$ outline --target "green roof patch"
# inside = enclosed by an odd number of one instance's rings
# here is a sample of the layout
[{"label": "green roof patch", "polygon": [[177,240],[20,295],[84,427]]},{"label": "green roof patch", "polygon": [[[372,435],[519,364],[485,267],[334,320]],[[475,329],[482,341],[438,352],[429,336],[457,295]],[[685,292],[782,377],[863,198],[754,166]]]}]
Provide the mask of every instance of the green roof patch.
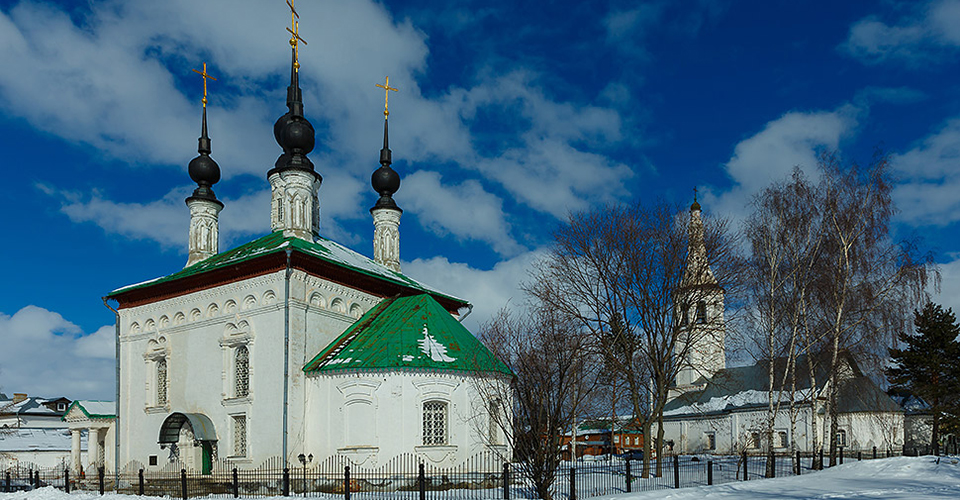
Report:
[{"label": "green roof patch", "polygon": [[438,291],[402,274],[378,264],[371,259],[331,240],[319,237],[313,243],[294,237],[284,237],[282,231],[277,231],[230,250],[220,253],[170,275],[116,289],[107,296],[114,297],[122,293],[213,271],[266,255],[283,252],[288,248],[319,259],[339,267],[408,288],[437,295],[465,305],[466,301]]},{"label": "green roof patch", "polygon": [[305,372],[336,372],[341,371],[394,369],[500,373],[513,376],[511,370],[498,359],[429,294],[386,299],[365,314],[303,368]]}]

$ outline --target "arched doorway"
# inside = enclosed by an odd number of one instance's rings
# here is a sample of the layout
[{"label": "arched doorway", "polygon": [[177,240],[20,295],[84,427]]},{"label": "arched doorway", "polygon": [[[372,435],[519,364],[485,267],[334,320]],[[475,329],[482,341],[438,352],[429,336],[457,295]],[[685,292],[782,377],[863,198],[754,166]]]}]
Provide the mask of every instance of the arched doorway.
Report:
[{"label": "arched doorway", "polygon": [[182,413],[176,412],[170,414],[164,421],[160,429],[158,442],[162,446],[177,447],[179,457],[188,468],[200,469],[202,474],[210,474],[211,472],[217,438],[214,426],[211,420],[203,414],[195,413]]}]

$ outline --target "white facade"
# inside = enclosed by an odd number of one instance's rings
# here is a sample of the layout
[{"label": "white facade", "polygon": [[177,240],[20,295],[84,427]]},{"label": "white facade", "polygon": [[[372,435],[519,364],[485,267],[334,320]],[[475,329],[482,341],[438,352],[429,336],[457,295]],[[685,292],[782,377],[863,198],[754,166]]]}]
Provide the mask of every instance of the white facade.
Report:
[{"label": "white facade", "polygon": [[[498,425],[492,425],[488,407],[478,392],[478,378],[464,374],[422,373],[403,371],[313,375],[308,376],[308,414],[325,416],[312,425],[306,426],[303,430],[308,449],[325,450],[327,455],[335,453],[349,457],[355,463],[373,467],[404,453],[415,453],[438,467],[455,465],[483,451],[494,450],[504,454],[508,453],[505,435]],[[433,411],[441,417],[427,424],[424,418],[425,404],[427,413]],[[508,383],[503,379],[491,383]]]},{"label": "white facade", "polygon": [[[216,438],[211,459],[226,459],[242,467],[256,467],[269,458],[283,455],[285,270],[140,306],[120,309],[121,335],[121,419],[120,466],[136,460],[149,468],[160,468],[177,458],[191,468],[201,469],[204,451],[194,436],[182,436],[175,447],[158,444],[161,426],[171,413],[202,414],[214,425]],[[382,462],[402,453],[415,453],[439,464],[454,464],[489,448],[489,442],[504,444],[503,435],[490,439],[488,417],[477,391],[477,376],[425,372],[355,373],[336,375],[303,372],[304,365],[378,302],[381,298],[295,270],[290,276],[287,388],[287,462],[295,463],[300,453],[321,459],[340,453],[360,463]],[[423,446],[423,403],[428,400],[447,404],[446,438],[443,444]]]},{"label": "white facade", "polygon": [[[767,412],[765,408],[744,410],[735,410],[725,414],[666,418],[664,422],[664,439],[666,452],[689,454],[695,453],[734,454],[742,451],[755,452],[769,452],[763,430],[766,426]],[[842,443],[848,456],[858,452],[870,453],[875,445],[879,452],[900,451],[903,445],[903,414],[898,412],[856,412],[852,413],[841,413],[838,418],[838,428],[842,436]],[[824,443],[824,436],[829,434],[829,424],[821,414],[814,419],[809,405],[803,405],[797,412],[792,426],[789,410],[785,407],[778,413],[775,419],[772,450],[777,453],[788,453],[794,451],[811,452],[827,446],[814,446],[812,425],[817,425],[818,442]]]}]

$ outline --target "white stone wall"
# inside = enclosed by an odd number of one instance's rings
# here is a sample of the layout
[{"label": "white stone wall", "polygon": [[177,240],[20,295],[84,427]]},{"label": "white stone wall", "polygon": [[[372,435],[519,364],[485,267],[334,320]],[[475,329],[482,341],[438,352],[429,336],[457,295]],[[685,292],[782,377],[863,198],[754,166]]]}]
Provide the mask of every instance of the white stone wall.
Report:
[{"label": "white stone wall", "polygon": [[[724,415],[693,417],[664,421],[664,442],[673,440],[675,453],[707,453],[712,451],[707,448],[707,432],[713,432],[716,438],[716,450],[712,453],[723,454],[737,453],[745,449],[749,451],[767,451],[763,430],[766,426],[767,410],[735,411]],[[903,414],[895,412],[841,413],[838,422],[838,428],[845,431],[847,442],[845,451],[850,457],[858,451],[869,452],[876,445],[879,452],[889,448],[899,452],[903,444]],[[830,443],[823,438],[829,434],[829,424],[820,414],[814,419],[809,406],[805,406],[798,412],[795,426],[791,432],[790,416],[786,407],[777,414],[774,426],[775,433],[782,431],[788,433],[788,447],[780,447],[776,435],[774,439],[774,452],[787,452],[794,443],[800,451],[809,452],[817,449],[812,441],[813,434],[812,425],[818,425],[817,433],[819,442]],[[760,448],[753,446],[753,432],[760,432]],[[656,424],[652,434],[656,436]]]},{"label": "white stone wall", "polygon": [[[267,458],[280,455],[282,438],[284,338],[284,270],[275,273],[142,306],[121,309],[121,436],[121,466],[134,459],[147,464],[149,456],[158,455],[158,468],[166,463],[171,451],[161,450],[157,442],[162,421],[172,412],[203,413],[214,423],[218,439],[216,455],[223,459],[232,455],[234,416],[245,415],[247,430],[247,454],[235,461],[255,466]],[[288,459],[295,457],[303,442],[306,388],[301,367],[380,299],[376,297],[296,271],[291,278],[288,417],[289,427]],[[233,392],[233,358],[237,345],[246,345],[250,355],[250,394],[238,399]],[[157,406],[156,360],[166,358],[168,374],[168,404]]]},{"label": "white stone wall", "polygon": [[[495,450],[509,457],[506,432],[498,425],[491,425],[488,405],[480,395],[479,383],[500,384],[501,390],[484,392],[507,393],[503,388],[508,382],[503,379],[480,379],[468,374],[446,373],[386,372],[348,372],[340,374],[313,374],[308,377],[308,414],[318,416],[305,429],[304,454],[312,454],[320,459],[336,454],[345,455],[356,463],[371,466],[381,465],[403,453],[416,453],[437,466],[454,466],[485,450]],[[447,445],[423,446],[423,403],[437,400],[447,404]]]}]

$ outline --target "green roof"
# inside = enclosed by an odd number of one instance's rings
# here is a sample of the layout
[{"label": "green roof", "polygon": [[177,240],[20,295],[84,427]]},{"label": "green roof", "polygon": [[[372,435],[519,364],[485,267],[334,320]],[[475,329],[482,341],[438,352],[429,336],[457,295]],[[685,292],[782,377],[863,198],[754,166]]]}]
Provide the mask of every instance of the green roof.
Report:
[{"label": "green roof", "polygon": [[441,296],[457,302],[466,304],[465,300],[454,297],[431,288],[375,262],[371,259],[333,241],[318,237],[315,242],[310,242],[294,237],[284,237],[282,231],[277,231],[270,234],[230,250],[220,253],[167,276],[117,289],[107,296],[112,297],[131,290],[144,288],[204,273],[254,259],[266,255],[283,252],[288,248],[320,259],[331,264],[408,288]]},{"label": "green roof", "polygon": [[112,401],[84,400],[74,400],[66,410],[62,419],[65,419],[66,415],[75,407],[79,407],[85,416],[92,419],[112,419],[116,417],[116,403]]},{"label": "green roof", "polygon": [[494,372],[511,375],[510,369],[498,359],[430,295],[419,295],[386,299],[365,314],[302,369],[307,372],[325,372],[390,369],[459,371],[464,372]]}]

